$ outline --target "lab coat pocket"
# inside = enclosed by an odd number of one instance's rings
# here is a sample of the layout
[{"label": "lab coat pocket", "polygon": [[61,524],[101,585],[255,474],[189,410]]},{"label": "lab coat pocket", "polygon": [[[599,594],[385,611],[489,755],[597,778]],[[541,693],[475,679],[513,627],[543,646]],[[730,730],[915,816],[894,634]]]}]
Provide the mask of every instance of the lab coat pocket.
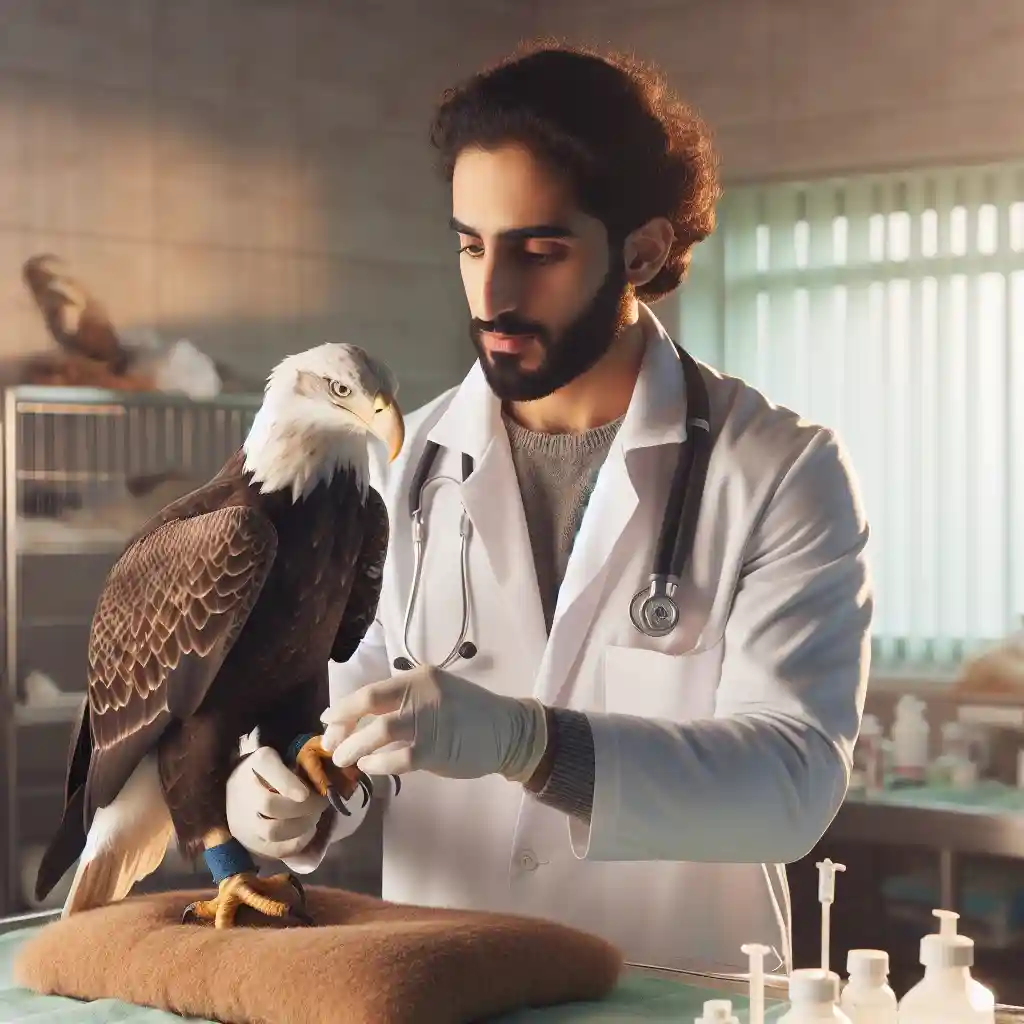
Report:
[{"label": "lab coat pocket", "polygon": [[724,640],[710,648],[686,654],[670,654],[657,651],[610,645],[604,649],[603,672],[605,707],[607,712],[663,719],[676,722],[712,716],[721,665]]}]

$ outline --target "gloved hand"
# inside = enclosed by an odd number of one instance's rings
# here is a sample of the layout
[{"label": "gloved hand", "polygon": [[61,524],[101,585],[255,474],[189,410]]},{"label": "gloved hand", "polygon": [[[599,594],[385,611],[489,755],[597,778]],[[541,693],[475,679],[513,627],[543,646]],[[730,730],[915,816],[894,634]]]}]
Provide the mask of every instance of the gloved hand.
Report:
[{"label": "gloved hand", "polygon": [[[252,853],[269,858],[284,859],[295,855],[306,848],[314,837],[321,815],[329,806],[327,799],[309,788],[298,776],[286,767],[277,751],[270,747],[260,746],[239,764],[230,775],[226,789],[226,810],[228,827],[233,836]],[[279,792],[273,793],[261,780]]]},{"label": "gloved hand", "polygon": [[402,672],[382,681],[366,685],[332,704],[321,717],[327,727],[321,740],[326,750],[333,751],[333,762],[341,767],[357,764],[365,773],[387,775],[421,769],[450,778],[475,778],[498,772],[513,781],[526,782],[535,772],[548,742],[545,707],[533,698],[517,699],[498,695],[448,671],[426,666]]}]

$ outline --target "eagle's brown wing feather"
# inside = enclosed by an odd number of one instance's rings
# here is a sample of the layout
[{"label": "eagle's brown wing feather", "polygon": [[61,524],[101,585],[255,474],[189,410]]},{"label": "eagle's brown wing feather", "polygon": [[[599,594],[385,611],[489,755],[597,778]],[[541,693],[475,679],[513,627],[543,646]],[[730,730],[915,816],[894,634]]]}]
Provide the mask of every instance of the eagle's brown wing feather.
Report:
[{"label": "eagle's brown wing feather", "polygon": [[366,507],[366,525],[352,589],[332,648],[331,657],[334,661],[345,662],[352,656],[375,618],[380,595],[389,539],[389,519],[386,505],[378,493],[371,487],[368,492]]},{"label": "eagle's brown wing feather", "polygon": [[256,602],[276,554],[277,534],[271,522],[259,510],[243,506],[232,506],[164,524],[131,545],[112,570],[96,607],[88,652],[88,681],[93,753],[86,793],[86,822],[96,808],[112,800],[173,718],[185,718],[196,712]]}]

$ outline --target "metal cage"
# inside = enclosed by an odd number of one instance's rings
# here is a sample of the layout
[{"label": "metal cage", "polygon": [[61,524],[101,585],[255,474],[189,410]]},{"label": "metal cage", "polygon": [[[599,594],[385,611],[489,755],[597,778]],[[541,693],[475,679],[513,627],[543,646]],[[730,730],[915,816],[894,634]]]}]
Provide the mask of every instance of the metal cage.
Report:
[{"label": "metal cage", "polygon": [[[126,495],[130,482],[148,474],[178,474],[185,480],[201,482],[213,476],[243,441],[262,400],[262,395],[232,395],[204,401],[162,393],[129,393],[87,389],[21,386],[2,392],[2,583],[4,680],[0,700],[0,827],[3,841],[0,845],[0,915],[23,910],[20,849],[26,841],[45,842],[59,820],[70,726],[85,689],[85,662],[89,627],[99,587],[132,532],[131,513],[115,522],[88,512]],[[59,689],[40,705],[26,699],[25,679],[37,671]]]}]

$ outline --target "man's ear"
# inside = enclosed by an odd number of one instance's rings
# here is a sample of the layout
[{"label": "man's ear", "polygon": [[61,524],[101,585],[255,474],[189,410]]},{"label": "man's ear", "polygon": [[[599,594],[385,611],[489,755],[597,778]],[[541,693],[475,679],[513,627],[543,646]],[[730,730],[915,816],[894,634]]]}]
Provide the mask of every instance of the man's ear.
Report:
[{"label": "man's ear", "polygon": [[662,268],[669,254],[676,235],[670,221],[662,216],[652,219],[629,234],[625,239],[623,255],[627,281],[635,286],[641,286],[652,280]]}]

